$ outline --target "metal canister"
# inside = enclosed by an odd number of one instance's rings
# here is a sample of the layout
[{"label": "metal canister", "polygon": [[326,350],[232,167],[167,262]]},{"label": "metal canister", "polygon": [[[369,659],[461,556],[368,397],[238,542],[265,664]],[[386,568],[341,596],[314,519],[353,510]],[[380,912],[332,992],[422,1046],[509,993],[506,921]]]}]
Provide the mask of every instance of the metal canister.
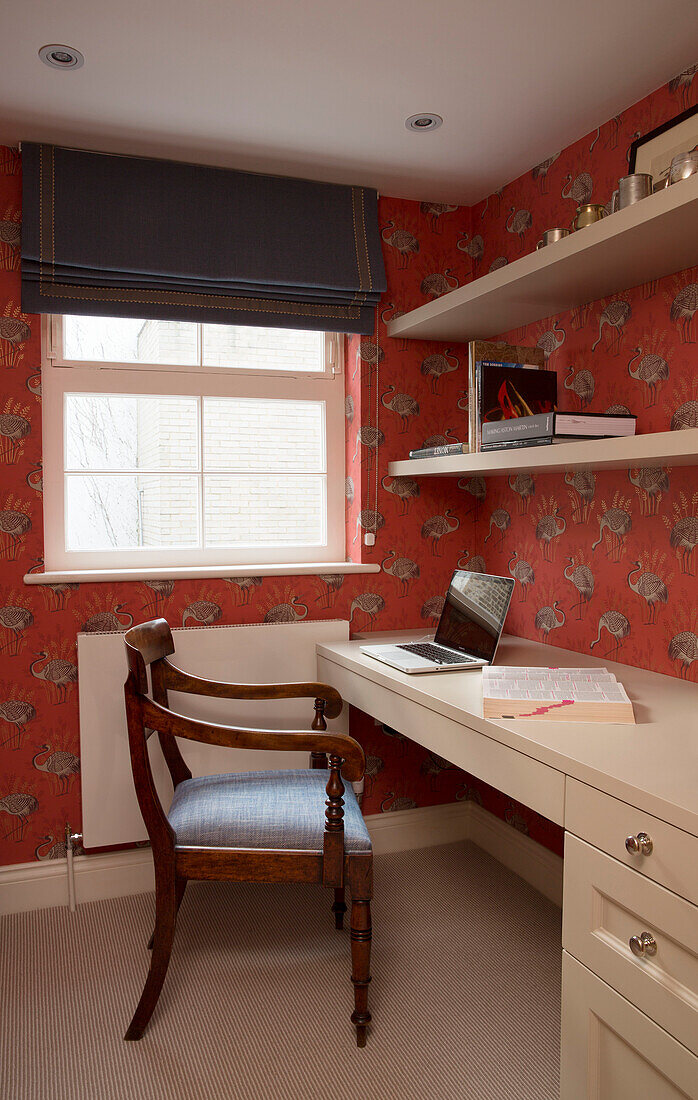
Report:
[{"label": "metal canister", "polygon": [[540,249],[550,244],[562,239],[571,233],[571,229],[561,228],[554,228],[545,231],[542,235],[541,239],[537,242],[536,248]]},{"label": "metal canister", "polygon": [[698,172],[698,150],[694,150],[679,154],[672,158],[669,174],[669,179],[671,185]]},{"label": "metal canister", "polygon": [[623,209],[651,195],[653,188],[653,178],[650,174],[642,173],[635,173],[621,178],[618,185],[619,197],[619,209]]}]

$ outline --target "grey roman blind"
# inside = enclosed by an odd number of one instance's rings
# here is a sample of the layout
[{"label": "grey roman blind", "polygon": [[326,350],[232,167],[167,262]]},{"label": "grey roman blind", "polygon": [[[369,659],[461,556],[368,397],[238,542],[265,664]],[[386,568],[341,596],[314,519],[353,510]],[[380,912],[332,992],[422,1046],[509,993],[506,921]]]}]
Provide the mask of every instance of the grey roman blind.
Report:
[{"label": "grey roman blind", "polygon": [[375,306],[386,286],[378,227],[376,191],[370,189],[277,177],[153,159],[117,156],[28,143],[23,145],[22,307],[26,312],[89,314],[372,333]]}]

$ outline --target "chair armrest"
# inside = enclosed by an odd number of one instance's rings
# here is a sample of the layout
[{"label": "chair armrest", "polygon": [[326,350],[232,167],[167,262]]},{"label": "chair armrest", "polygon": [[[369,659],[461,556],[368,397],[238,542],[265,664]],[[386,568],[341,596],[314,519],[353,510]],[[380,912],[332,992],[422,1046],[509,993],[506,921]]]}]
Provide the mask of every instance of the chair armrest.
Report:
[{"label": "chair armrest", "polygon": [[357,741],[347,734],[331,731],[317,732],[311,731],[267,730],[231,727],[205,722],[175,713],[143,696],[138,696],[138,702],[142,709],[142,719],[145,726],[170,735],[208,744],[234,748],[292,751],[313,751],[331,754],[343,758],[342,775],[352,782],[361,779],[365,768],[365,759],[363,750]]},{"label": "chair armrest", "polygon": [[210,680],[187,673],[166,659],[162,662],[166,670],[165,681],[167,689],[172,690],[220,698],[260,700],[279,698],[321,698],[326,702],[325,715],[329,718],[335,718],[341,713],[343,701],[339,693],[329,685],[311,682],[307,683],[265,684],[239,684]]}]

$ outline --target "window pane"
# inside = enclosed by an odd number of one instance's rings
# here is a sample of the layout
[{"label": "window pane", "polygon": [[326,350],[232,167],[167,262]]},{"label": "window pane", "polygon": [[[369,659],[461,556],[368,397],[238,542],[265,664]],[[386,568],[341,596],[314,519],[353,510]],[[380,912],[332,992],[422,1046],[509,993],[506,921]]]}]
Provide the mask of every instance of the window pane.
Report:
[{"label": "window pane", "polygon": [[66,469],[112,470],[159,469],[196,469],[198,462],[198,404],[196,398],[180,397],[155,397],[115,396],[103,394],[67,394],[65,412]]},{"label": "window pane", "polygon": [[281,329],[203,324],[202,329],[202,346],[203,362],[204,366],[228,367],[247,370],[302,371],[322,371],[324,366],[324,333],[292,329]]},{"label": "window pane", "polygon": [[241,475],[207,475],[204,480],[205,508],[205,539],[208,546],[258,546],[320,544],[325,543],[325,480],[324,476],[294,475],[255,475],[251,476]]},{"label": "window pane", "polygon": [[140,547],[190,547],[199,545],[198,503],[198,478],[194,475],[113,474],[99,475],[72,474],[66,476],[66,549],[74,551],[122,549],[136,549]]},{"label": "window pane", "polygon": [[204,398],[204,468],[226,470],[291,471],[324,472],[324,403],[311,401],[281,401],[257,399]]},{"label": "window pane", "polygon": [[70,360],[80,360],[134,363],[140,362],[193,365],[198,364],[197,327],[195,323],[169,321],[65,315],[63,322],[64,357]]}]

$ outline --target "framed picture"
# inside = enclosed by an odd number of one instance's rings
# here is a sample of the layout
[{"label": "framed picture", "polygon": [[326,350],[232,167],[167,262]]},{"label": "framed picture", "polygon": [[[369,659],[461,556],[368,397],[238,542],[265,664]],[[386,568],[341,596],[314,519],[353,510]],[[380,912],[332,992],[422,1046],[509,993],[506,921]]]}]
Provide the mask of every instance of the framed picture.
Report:
[{"label": "framed picture", "polygon": [[671,120],[639,138],[630,146],[629,165],[629,173],[648,173],[657,181],[668,173],[672,158],[679,153],[690,151],[698,147],[698,105],[683,112]]}]

